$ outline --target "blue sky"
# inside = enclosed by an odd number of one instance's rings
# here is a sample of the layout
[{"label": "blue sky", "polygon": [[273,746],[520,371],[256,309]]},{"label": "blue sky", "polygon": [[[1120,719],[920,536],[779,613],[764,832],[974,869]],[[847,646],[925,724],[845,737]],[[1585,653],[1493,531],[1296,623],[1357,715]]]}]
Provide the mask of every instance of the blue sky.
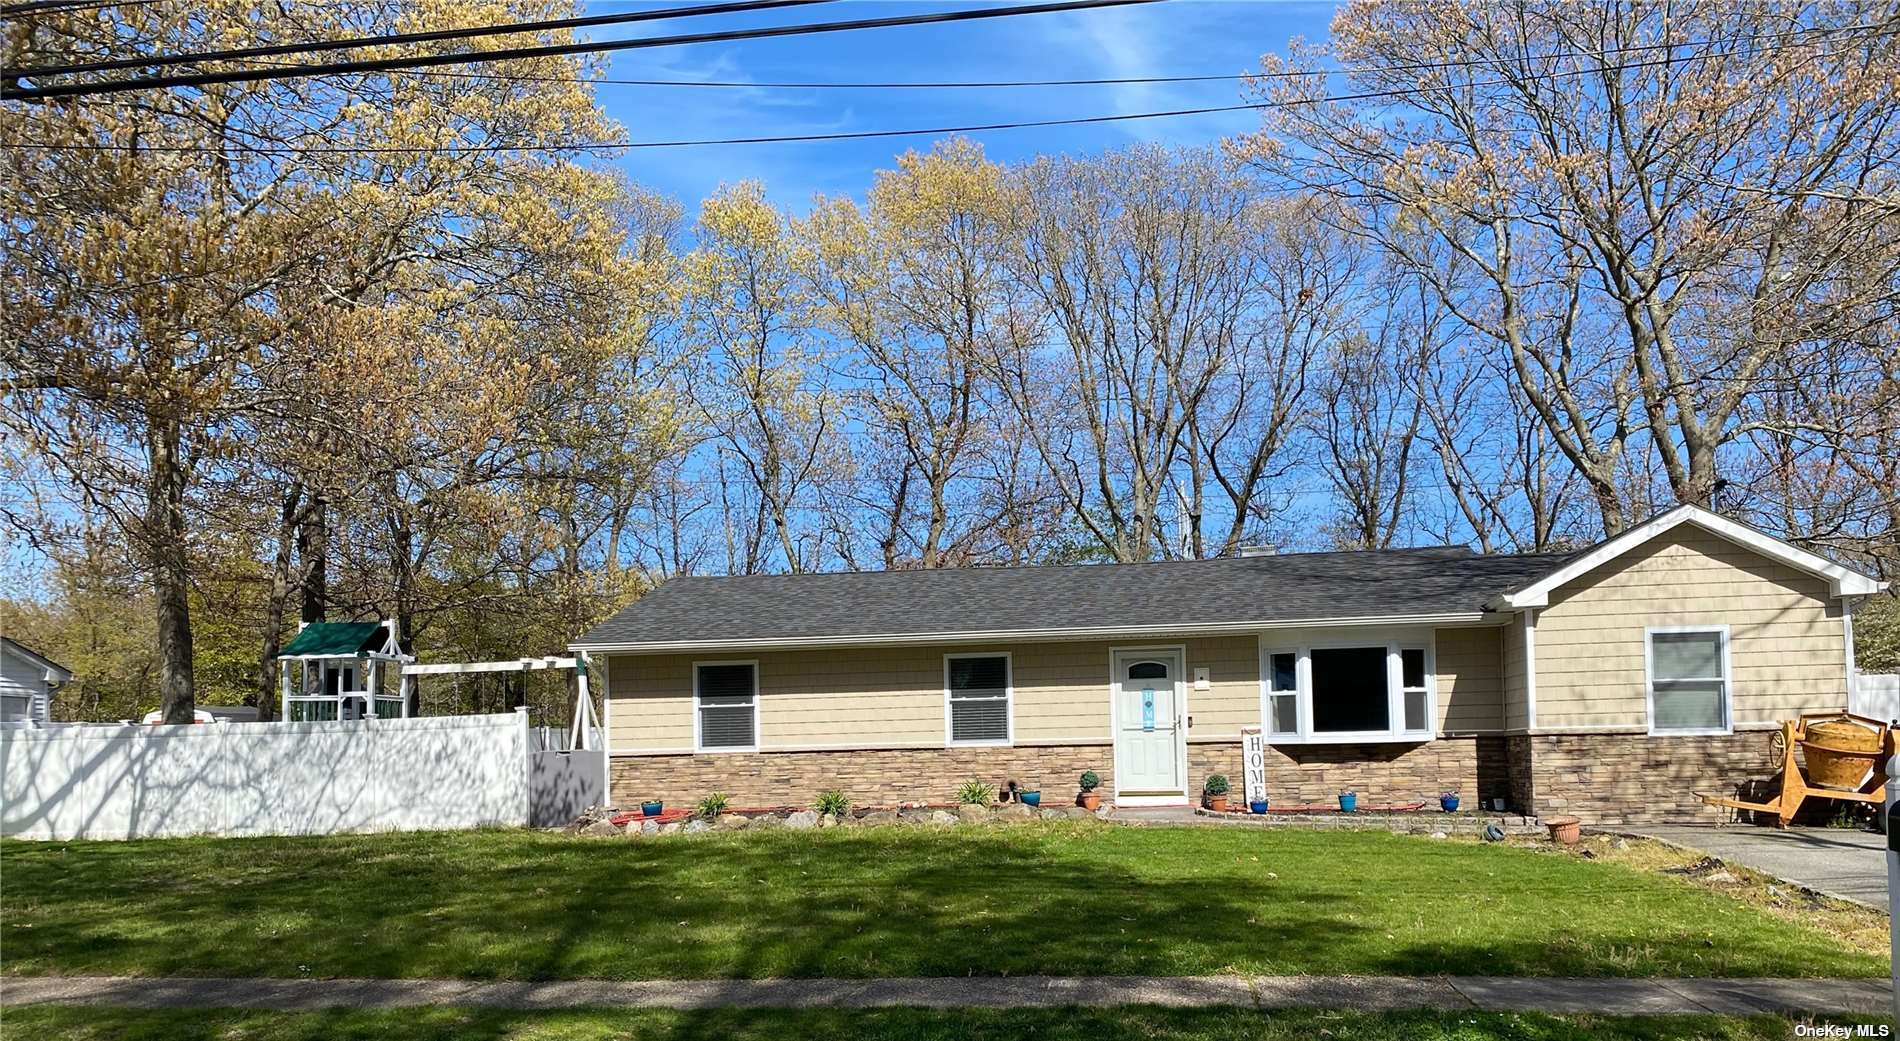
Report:
[{"label": "blue sky", "polygon": [[[614,52],[609,78],[763,81],[1014,80],[1236,74],[1256,69],[1261,53],[1285,50],[1290,38],[1324,39],[1333,4],[1258,0],[1174,0],[1150,5],[787,38]],[[631,140],[695,139],[978,124],[1234,104],[1240,100],[1238,81],[1183,84],[915,90],[880,89],[692,88],[602,84],[597,93],[608,112],[626,126]],[[907,149],[928,149],[932,137],[854,141],[722,146],[629,151],[621,163],[638,182],[679,199],[690,214],[718,185],[748,179],[764,181],[773,200],[802,212],[814,193],[862,195],[873,174]],[[1015,161],[1041,154],[1094,152],[1143,140],[1191,147],[1257,127],[1257,115],[1241,113],[972,134],[995,160]],[[751,15],[711,16],[591,30],[595,40],[1009,5],[1010,0],[845,0]],[[628,0],[594,0],[588,14],[624,10]]]}]

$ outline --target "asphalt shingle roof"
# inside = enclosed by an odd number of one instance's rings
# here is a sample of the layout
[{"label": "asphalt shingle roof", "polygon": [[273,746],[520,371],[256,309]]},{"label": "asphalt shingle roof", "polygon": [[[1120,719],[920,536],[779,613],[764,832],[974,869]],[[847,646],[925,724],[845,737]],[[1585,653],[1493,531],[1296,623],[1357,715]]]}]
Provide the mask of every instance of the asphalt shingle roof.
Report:
[{"label": "asphalt shingle roof", "polygon": [[1421,549],[1286,554],[1172,562],[682,578],[667,581],[576,641],[576,646],[898,636],[1160,626],[1180,627],[1446,614],[1480,611],[1487,599],[1527,584],[1560,566],[1571,554],[1477,555],[1459,546]]}]

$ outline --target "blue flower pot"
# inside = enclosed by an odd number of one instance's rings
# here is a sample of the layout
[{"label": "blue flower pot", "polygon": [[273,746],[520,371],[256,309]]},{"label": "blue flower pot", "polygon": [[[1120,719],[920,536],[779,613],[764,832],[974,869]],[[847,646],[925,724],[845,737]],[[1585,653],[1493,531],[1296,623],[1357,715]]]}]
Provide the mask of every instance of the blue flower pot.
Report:
[{"label": "blue flower pot", "polygon": [[1456,812],[1460,804],[1460,799],[1456,796],[1442,796],[1440,800],[1441,807],[1444,812]]},{"label": "blue flower pot", "polygon": [[1356,808],[1356,794],[1343,794],[1338,797],[1341,812],[1348,813],[1355,812]]},{"label": "blue flower pot", "polygon": [[663,811],[663,801],[645,801],[641,805],[642,814],[647,817],[658,817]]},{"label": "blue flower pot", "polygon": [[1249,806],[1250,812],[1254,814],[1264,814],[1268,811],[1269,805],[1268,800],[1262,799],[1249,802]]},{"label": "blue flower pot", "polygon": [[1028,791],[1021,793],[1021,799],[1024,804],[1031,807],[1039,807],[1040,803],[1040,791]]}]

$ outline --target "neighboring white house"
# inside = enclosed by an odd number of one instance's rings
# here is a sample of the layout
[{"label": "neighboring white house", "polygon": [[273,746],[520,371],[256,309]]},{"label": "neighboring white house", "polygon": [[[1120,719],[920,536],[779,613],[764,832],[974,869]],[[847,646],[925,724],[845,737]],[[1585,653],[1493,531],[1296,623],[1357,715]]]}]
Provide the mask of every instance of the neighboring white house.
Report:
[{"label": "neighboring white house", "polygon": [[9,638],[0,637],[0,724],[45,725],[50,718],[50,698],[53,692],[74,678],[71,671]]}]

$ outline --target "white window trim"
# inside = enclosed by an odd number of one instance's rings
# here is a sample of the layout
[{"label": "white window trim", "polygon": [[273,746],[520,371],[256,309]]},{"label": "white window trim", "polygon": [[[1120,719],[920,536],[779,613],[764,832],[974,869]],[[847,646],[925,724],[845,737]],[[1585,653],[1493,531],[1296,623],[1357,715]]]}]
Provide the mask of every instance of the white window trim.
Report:
[{"label": "white window trim", "polygon": [[[985,651],[981,652],[961,652],[945,654],[943,662],[943,702],[945,747],[1008,747],[1014,744],[1014,679],[1012,654],[1008,651]],[[1004,658],[1006,672],[1005,705],[1006,737],[1000,740],[955,741],[952,717],[950,680],[950,664],[954,659]]]},{"label": "white window trim", "polygon": [[[1734,691],[1732,675],[1729,626],[1725,624],[1716,625],[1650,626],[1645,628],[1644,649],[1646,699],[1646,731],[1651,736],[1673,737],[1712,736],[1728,735],[1734,732]],[[1653,662],[1653,636],[1659,634],[1698,634],[1717,633],[1721,639],[1720,648],[1723,726],[1716,728],[1658,728],[1656,724],[1654,667]]]},{"label": "white window trim", "polygon": [[[1298,734],[1267,734],[1269,744],[1285,745],[1302,744],[1324,745],[1339,744],[1422,743],[1437,739],[1438,693],[1436,678],[1435,639],[1346,639],[1294,646],[1270,642],[1262,637],[1259,649],[1259,684],[1262,727],[1271,725],[1271,673],[1269,656],[1276,653],[1296,654],[1297,712]],[[1389,729],[1372,731],[1317,731],[1313,723],[1311,654],[1315,651],[1364,649],[1383,646],[1387,657],[1387,688]],[[1426,729],[1415,731],[1404,730],[1404,700],[1402,651],[1408,649],[1423,650],[1425,658]]]},{"label": "white window trim", "polygon": [[[760,700],[761,677],[758,659],[744,660],[705,660],[692,662],[694,752],[708,754],[741,753],[758,752],[760,745]],[[733,666],[748,665],[752,667],[753,683],[752,697],[754,742],[749,746],[728,746],[708,747],[703,744],[701,717],[701,698],[699,686],[699,674],[701,667]]]},{"label": "white window trim", "polygon": [[[1309,708],[1309,700],[1301,695],[1306,685],[1301,678],[1305,660],[1296,647],[1284,646],[1267,646],[1263,645],[1261,656],[1262,718],[1263,733],[1270,740],[1298,740],[1311,728],[1306,718]],[[1295,707],[1295,730],[1291,732],[1273,731],[1272,726],[1272,699],[1289,695],[1293,696]],[[1272,685],[1272,657],[1291,653],[1295,657],[1294,676],[1295,682],[1292,691],[1275,690]]]}]

